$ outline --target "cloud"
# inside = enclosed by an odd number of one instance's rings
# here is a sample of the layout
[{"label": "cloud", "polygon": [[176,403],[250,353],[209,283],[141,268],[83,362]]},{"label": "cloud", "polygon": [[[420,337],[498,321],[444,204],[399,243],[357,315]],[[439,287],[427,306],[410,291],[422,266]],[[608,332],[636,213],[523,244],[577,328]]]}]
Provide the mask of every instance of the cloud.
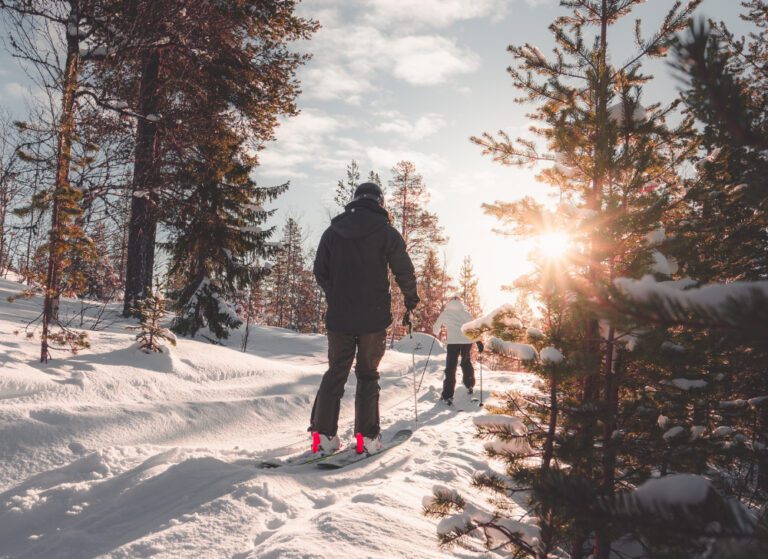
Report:
[{"label": "cloud", "polygon": [[339,119],[317,110],[305,110],[297,116],[284,120],[276,132],[276,141],[269,143],[259,155],[260,164],[259,175],[282,179],[308,177],[307,169],[315,168],[322,169],[343,168],[345,164],[330,146],[336,142],[335,134],[345,127],[345,123]]},{"label": "cloud", "polygon": [[413,120],[408,119],[398,113],[393,114],[391,113],[380,113],[389,119],[377,125],[375,129],[380,132],[395,134],[411,140],[419,140],[431,135],[446,126],[446,122],[441,115],[434,113],[430,113]]},{"label": "cloud", "polygon": [[304,97],[324,100],[341,99],[358,105],[362,95],[380,87],[388,76],[415,86],[430,86],[446,82],[456,75],[472,72],[478,68],[480,60],[475,53],[456,44],[455,40],[440,35],[430,34],[393,36],[373,26],[348,23],[341,26],[323,28],[313,40],[313,59],[302,73]]},{"label": "cloud", "polygon": [[375,169],[384,169],[388,170],[399,161],[406,160],[414,163],[418,172],[425,176],[425,180],[428,180],[428,175],[432,175],[443,171],[446,167],[444,160],[439,155],[432,153],[426,153],[406,148],[386,148],[375,146],[367,148],[366,153],[368,158]]},{"label": "cloud", "polygon": [[450,39],[440,36],[411,36],[396,40],[391,46],[394,64],[393,72],[395,76],[414,85],[435,85],[446,82],[452,75],[474,72],[480,65],[479,57],[474,53],[461,49]]},{"label": "cloud", "polygon": [[3,93],[7,96],[13,98],[20,99],[30,94],[29,93],[28,89],[16,82],[8,82],[3,87]]},{"label": "cloud", "polygon": [[404,25],[409,28],[422,27],[435,27],[444,28],[460,21],[483,18],[501,19],[506,13],[510,0],[417,0],[363,0],[366,6],[364,18],[370,22],[377,22],[383,25]]},{"label": "cloud", "polygon": [[349,70],[339,63],[332,63],[323,66],[312,68],[306,71],[303,78],[303,89],[310,97],[322,100],[344,99],[355,104],[361,94],[371,89],[370,82],[352,74]]}]

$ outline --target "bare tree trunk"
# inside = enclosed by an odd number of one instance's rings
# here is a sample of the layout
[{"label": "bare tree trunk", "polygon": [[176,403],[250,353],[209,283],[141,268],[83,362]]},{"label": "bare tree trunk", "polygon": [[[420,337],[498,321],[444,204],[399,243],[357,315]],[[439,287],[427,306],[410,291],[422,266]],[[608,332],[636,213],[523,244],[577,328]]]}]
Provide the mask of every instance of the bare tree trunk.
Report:
[{"label": "bare tree trunk", "polygon": [[[79,63],[79,37],[67,31],[67,54],[63,78],[62,112],[59,125],[57,147],[56,177],[52,202],[48,258],[42,319],[41,362],[46,363],[50,355],[48,339],[51,322],[58,319],[58,315],[62,242],[62,227],[64,218],[61,213],[62,205],[71,195],[71,188],[69,177],[74,127],[74,102],[78,79]],[[77,27],[79,17],[77,1],[71,1],[70,25]]]},{"label": "bare tree trunk", "polygon": [[158,109],[158,85],[161,59],[159,48],[152,48],[144,54],[138,106],[140,115],[137,129],[129,231],[123,316],[133,316],[136,303],[146,298],[151,291],[154,263],[157,222],[157,184],[159,160],[159,140],[156,119],[145,119],[147,115],[156,114]]}]

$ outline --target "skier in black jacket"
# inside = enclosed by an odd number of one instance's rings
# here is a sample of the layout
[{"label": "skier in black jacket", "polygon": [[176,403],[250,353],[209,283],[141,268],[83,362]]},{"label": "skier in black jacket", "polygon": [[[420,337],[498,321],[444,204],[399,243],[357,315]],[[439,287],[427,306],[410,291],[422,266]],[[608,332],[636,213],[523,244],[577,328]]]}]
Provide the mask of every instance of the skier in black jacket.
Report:
[{"label": "skier in black jacket", "polygon": [[388,274],[389,267],[403,294],[406,311],[403,323],[410,322],[410,313],[419,302],[414,268],[401,235],[390,223],[389,213],[383,208],[383,194],[379,186],[373,183],[364,183],[357,187],[352,202],[347,205],[344,213],[335,217],[321,238],[314,263],[314,276],[326,294],[327,306],[326,318],[329,367],[322,380],[313,406],[311,418],[312,452],[326,454],[334,452],[340,447],[337,431],[341,398],[353,361],[356,357],[355,431],[357,453],[373,453],[381,449],[379,418],[379,374],[377,369],[385,351],[387,327],[392,323],[390,288]]}]

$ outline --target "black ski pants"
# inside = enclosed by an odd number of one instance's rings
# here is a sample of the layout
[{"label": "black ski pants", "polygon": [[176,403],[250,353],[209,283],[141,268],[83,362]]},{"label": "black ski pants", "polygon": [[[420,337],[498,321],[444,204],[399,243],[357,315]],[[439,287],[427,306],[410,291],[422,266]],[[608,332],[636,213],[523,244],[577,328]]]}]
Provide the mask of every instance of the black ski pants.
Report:
[{"label": "black ski pants", "polygon": [[474,371],[471,361],[471,343],[467,344],[447,344],[447,352],[445,374],[441,398],[446,399],[453,398],[456,384],[456,371],[460,355],[461,357],[462,381],[467,388],[473,388],[475,384]]},{"label": "black ski pants", "polygon": [[355,398],[355,434],[360,433],[366,437],[375,437],[380,433],[379,418],[379,379],[378,366],[385,352],[386,340],[386,329],[379,332],[359,335],[327,331],[329,368],[322,379],[312,410],[310,431],[317,431],[330,437],[337,434],[341,398],[354,360],[357,382]]}]

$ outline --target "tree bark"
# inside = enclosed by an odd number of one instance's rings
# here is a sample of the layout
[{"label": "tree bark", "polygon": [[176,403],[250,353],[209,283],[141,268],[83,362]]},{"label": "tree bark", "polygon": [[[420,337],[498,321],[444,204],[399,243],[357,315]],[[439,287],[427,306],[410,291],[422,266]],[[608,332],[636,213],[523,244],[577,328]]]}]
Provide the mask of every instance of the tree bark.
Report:
[{"label": "tree bark", "polygon": [[151,294],[155,251],[155,239],[158,219],[157,188],[159,164],[159,138],[157,124],[154,119],[144,118],[148,115],[157,113],[159,104],[159,74],[161,62],[160,49],[155,47],[148,50],[143,56],[142,72],[138,106],[140,117],[137,125],[136,142],[128,241],[124,305],[123,316],[134,316],[136,304]]},{"label": "tree bark", "polygon": [[41,362],[46,363],[50,355],[49,348],[50,323],[58,318],[62,245],[62,228],[64,224],[61,209],[62,203],[71,196],[71,187],[69,177],[74,129],[74,103],[77,86],[80,59],[79,54],[79,36],[68,31],[72,24],[77,28],[79,20],[79,6],[77,1],[72,1],[70,18],[67,35],[67,53],[63,77],[62,106],[57,142],[56,175],[52,200],[50,234],[42,319],[41,352]]},{"label": "tree bark", "polygon": [[555,373],[550,374],[550,409],[548,429],[547,435],[544,446],[542,469],[547,470],[550,466],[554,451],[554,440],[556,431],[558,411],[557,392],[557,377]]}]

